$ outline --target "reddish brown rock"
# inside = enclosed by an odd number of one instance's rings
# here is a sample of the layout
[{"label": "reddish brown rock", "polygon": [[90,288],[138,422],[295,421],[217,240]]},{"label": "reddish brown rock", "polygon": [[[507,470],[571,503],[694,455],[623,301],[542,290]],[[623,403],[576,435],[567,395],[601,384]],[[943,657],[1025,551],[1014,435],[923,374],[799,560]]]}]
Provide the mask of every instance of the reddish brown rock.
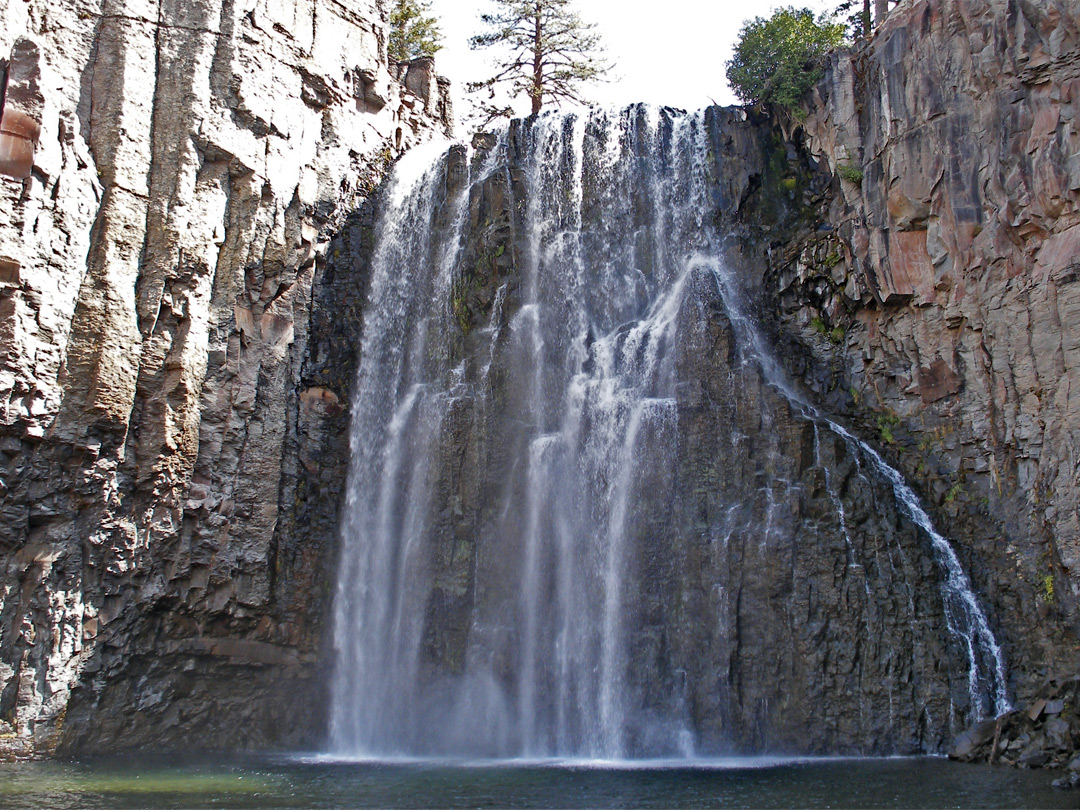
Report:
[{"label": "reddish brown rock", "polygon": [[[861,183],[837,182],[823,224],[846,244],[841,263],[805,274],[806,283],[791,285],[786,267],[775,274],[781,315],[816,360],[800,362],[810,385],[865,428],[892,456],[926,498],[969,569],[980,599],[989,607],[1010,663],[1012,687],[1020,701],[1030,697],[1048,671],[1077,670],[1080,625],[1080,484],[1075,462],[1080,441],[1080,197],[1080,132],[1075,125],[1080,97],[1080,8],[1071,0],[913,0],[899,4],[869,41],[832,59],[801,123],[787,122],[793,137],[833,172],[862,171]],[[816,319],[827,326],[821,336],[806,327]],[[805,370],[818,362],[817,380]],[[838,266],[847,277],[833,281]]]},{"label": "reddish brown rock", "polygon": [[3,76],[4,90],[0,97],[3,101],[0,117],[0,173],[18,179],[29,178],[33,168],[35,151],[41,132],[41,117],[43,105],[38,47],[32,39],[20,38],[15,41]]},{"label": "reddish brown rock", "polygon": [[878,281],[884,303],[894,302],[915,295],[924,302],[934,298],[934,270],[927,249],[927,231],[921,230],[892,232],[888,236],[888,260],[879,266]]},{"label": "reddish brown rock", "polygon": [[0,119],[0,173],[19,179],[29,178],[32,170],[35,146],[40,132],[40,125],[27,115],[13,108],[5,108]]},{"label": "reddish brown rock", "polygon": [[919,367],[918,372],[918,380],[920,396],[924,404],[932,403],[959,392],[963,386],[963,380],[943,359],[937,358],[927,367]]}]

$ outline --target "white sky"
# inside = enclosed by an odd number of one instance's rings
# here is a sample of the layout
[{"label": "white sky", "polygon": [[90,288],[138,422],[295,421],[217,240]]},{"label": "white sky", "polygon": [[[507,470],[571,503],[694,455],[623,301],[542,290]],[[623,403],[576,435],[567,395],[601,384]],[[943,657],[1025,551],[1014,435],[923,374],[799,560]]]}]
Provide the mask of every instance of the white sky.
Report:
[{"label": "white sky", "polygon": [[[776,8],[786,6],[809,7],[817,11],[835,9],[835,0],[682,0],[577,0],[575,6],[584,20],[594,22],[606,48],[609,61],[614,62],[611,81],[586,91],[587,98],[601,104],[620,106],[640,101],[696,110],[714,102],[725,105],[738,103],[726,83],[725,66],[743,22],[758,16],[768,17]],[[491,0],[432,0],[431,12],[439,18],[444,43],[436,58],[436,70],[454,83],[455,114],[459,124],[466,119],[469,105],[464,89],[466,82],[482,80],[493,72],[490,66],[495,54],[494,48],[470,51],[467,39],[481,30],[479,14],[496,10]],[[522,101],[518,112],[527,113],[527,101]],[[459,136],[466,133],[459,125]]]}]

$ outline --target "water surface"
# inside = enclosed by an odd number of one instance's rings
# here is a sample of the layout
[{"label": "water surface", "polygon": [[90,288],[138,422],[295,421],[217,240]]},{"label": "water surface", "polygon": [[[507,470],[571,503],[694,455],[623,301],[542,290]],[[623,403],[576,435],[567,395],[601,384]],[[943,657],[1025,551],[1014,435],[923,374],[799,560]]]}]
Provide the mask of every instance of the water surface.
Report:
[{"label": "water surface", "polygon": [[0,807],[51,810],[74,808],[413,808],[674,808],[807,807],[919,808],[1076,807],[1076,795],[1050,787],[1055,773],[956,764],[940,758],[859,759],[816,759],[750,758],[702,761],[687,766],[686,761],[628,763],[565,761],[450,762],[429,760],[362,762],[334,761],[323,758],[252,757],[171,765],[159,760],[116,759],[70,762],[33,762],[0,766]]}]

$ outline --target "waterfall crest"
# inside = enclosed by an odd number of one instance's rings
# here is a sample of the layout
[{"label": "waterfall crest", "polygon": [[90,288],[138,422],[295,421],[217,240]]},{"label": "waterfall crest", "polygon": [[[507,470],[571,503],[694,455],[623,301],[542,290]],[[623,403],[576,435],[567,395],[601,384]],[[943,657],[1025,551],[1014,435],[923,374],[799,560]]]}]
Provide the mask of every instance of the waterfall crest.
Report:
[{"label": "waterfall crest", "polygon": [[330,747],[336,755],[438,755],[622,758],[663,757],[776,749],[846,753],[887,753],[937,749],[955,726],[1005,700],[1000,651],[961,569],[958,576],[909,488],[875,453],[791,394],[738,302],[717,209],[725,205],[723,127],[719,115],[633,107],[616,114],[548,115],[515,125],[474,151],[406,156],[388,189],[376,233],[359,368],[352,402],[351,455],[335,605]]}]

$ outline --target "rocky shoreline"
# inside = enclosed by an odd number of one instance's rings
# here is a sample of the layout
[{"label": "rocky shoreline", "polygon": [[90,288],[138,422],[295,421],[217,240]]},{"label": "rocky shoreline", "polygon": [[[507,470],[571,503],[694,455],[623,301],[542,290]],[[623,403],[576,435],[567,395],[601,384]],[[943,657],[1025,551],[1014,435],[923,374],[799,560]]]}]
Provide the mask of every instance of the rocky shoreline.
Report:
[{"label": "rocky shoreline", "polygon": [[1068,773],[1054,782],[1055,787],[1080,789],[1080,675],[1066,678],[1053,678],[1046,681],[1032,700],[1023,707],[977,724],[959,736],[947,755],[958,762],[996,764],[1027,768],[1048,768],[1067,769]]}]

